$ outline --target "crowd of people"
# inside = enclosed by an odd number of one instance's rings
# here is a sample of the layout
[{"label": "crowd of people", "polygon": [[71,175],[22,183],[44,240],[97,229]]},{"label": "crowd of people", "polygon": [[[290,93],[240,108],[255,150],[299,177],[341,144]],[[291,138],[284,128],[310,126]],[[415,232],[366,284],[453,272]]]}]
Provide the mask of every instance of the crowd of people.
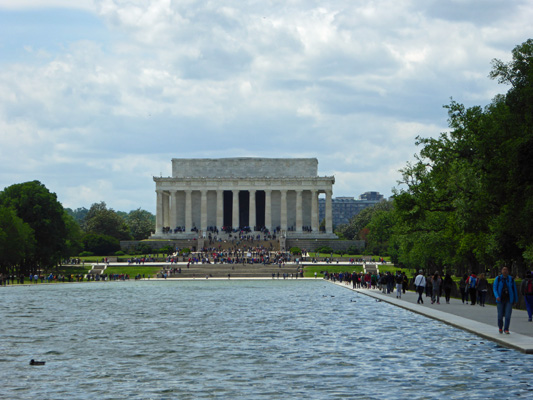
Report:
[{"label": "crowd of people", "polygon": [[368,272],[366,273],[349,272],[341,273],[330,273],[326,271],[324,274],[324,279],[335,281],[343,282],[348,285],[351,284],[354,289],[362,288],[365,289],[377,289],[387,294],[392,294],[396,288],[396,297],[401,298],[401,294],[405,292],[408,286],[409,281],[404,271],[398,271],[394,275],[390,272],[382,273],[377,272],[373,273]]},{"label": "crowd of people", "polygon": [[[437,273],[425,275],[421,269],[418,274],[411,281],[404,272],[398,271],[394,274],[390,272],[380,273],[359,273],[355,272],[335,273],[324,272],[324,279],[351,284],[354,289],[376,289],[381,291],[385,294],[395,293],[397,298],[401,298],[401,294],[405,292],[411,283],[418,295],[417,304],[424,304],[424,293],[426,298],[430,298],[431,304],[439,304],[443,293],[447,304],[449,304],[452,292],[457,286],[450,274]],[[529,321],[531,322],[533,317],[533,274],[530,270],[521,282],[520,292],[518,292],[514,278],[510,276],[507,268],[503,267],[501,273],[494,281],[492,288],[497,308],[499,332],[508,334],[513,305],[519,302],[519,293],[524,296]],[[487,294],[491,288],[484,273],[478,274],[472,273],[463,275],[459,282],[458,287],[463,304],[477,305],[484,307],[486,303]]]}]

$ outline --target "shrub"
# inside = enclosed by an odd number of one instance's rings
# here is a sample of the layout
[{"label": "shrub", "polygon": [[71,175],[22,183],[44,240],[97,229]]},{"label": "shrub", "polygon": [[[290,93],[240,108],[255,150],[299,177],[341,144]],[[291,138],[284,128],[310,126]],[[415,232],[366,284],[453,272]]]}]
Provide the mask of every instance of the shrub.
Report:
[{"label": "shrub", "polygon": [[93,253],[98,256],[113,254],[120,249],[120,245],[119,240],[111,236],[98,234],[94,234],[90,233],[85,235],[82,239],[84,246],[85,250]]},{"label": "shrub", "polygon": [[79,257],[85,257],[92,256],[95,254],[92,252],[88,251],[84,251],[80,253],[79,252]]},{"label": "shrub", "polygon": [[173,254],[175,251],[174,247],[170,245],[168,245],[163,247],[158,250],[158,253],[160,253],[168,255]]},{"label": "shrub", "polygon": [[289,248],[291,249],[289,250],[291,254],[296,255],[301,254],[301,249],[298,247],[291,247],[293,248]]},{"label": "shrub", "polygon": [[323,253],[330,254],[334,252],[332,248],[328,246],[323,246],[316,249],[315,252],[319,253]]},{"label": "shrub", "polygon": [[115,252],[115,256],[123,256],[126,254],[121,250]]},{"label": "shrub", "polygon": [[360,253],[361,251],[361,249],[357,246],[353,245],[349,247],[348,247],[346,251],[346,254],[352,255],[356,255]]},{"label": "shrub", "polygon": [[140,243],[136,246],[135,251],[135,253],[139,255],[145,254],[149,254],[153,252],[152,247],[145,243]]},{"label": "shrub", "polygon": [[185,249],[181,249],[179,253],[181,255],[188,255],[190,253],[190,249],[188,248],[183,248]]}]

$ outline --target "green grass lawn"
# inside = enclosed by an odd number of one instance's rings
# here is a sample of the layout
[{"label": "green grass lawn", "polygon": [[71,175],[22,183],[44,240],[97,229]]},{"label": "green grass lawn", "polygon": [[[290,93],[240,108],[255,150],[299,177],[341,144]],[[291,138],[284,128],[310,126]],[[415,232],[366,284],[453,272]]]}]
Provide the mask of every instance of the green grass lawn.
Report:
[{"label": "green grass lawn", "polygon": [[[116,257],[118,262],[126,262],[130,259],[137,258],[142,258],[144,255],[132,255],[126,254],[119,256],[112,255],[102,256],[88,256],[76,257],[78,258],[86,263],[97,263],[97,262],[101,263],[103,258],[108,258],[108,259]],[[154,253],[153,256],[159,261],[164,261],[167,255],[159,253],[159,254]]]},{"label": "green grass lawn", "polygon": [[314,273],[317,272],[318,277],[323,277],[322,271],[327,271],[331,273],[338,273],[351,272],[355,271],[360,272],[364,271],[362,265],[345,265],[329,264],[327,265],[309,265],[304,268],[304,277],[314,277]]},{"label": "green grass lawn", "polygon": [[[133,266],[109,267],[105,271],[108,275],[113,274],[128,274],[132,279],[138,274],[142,275],[145,274],[146,279],[150,275],[154,278],[161,269],[162,268],[158,267],[131,265]],[[71,275],[75,276],[78,275],[86,275],[90,269],[89,265],[84,266],[60,266],[56,269],[42,273],[46,278],[51,272],[55,275],[63,275],[67,277]],[[31,283],[26,275],[24,282],[26,284]],[[62,281],[51,281],[51,283],[62,283]],[[68,278],[64,281],[68,283]],[[86,278],[82,281],[87,282]],[[75,277],[73,281],[77,281]],[[43,283],[47,283],[46,279]],[[18,281],[14,283],[17,285]]]},{"label": "green grass lawn", "polygon": [[70,275],[87,274],[87,272],[91,269],[91,265],[86,265],[84,266],[80,265],[78,266],[62,266],[58,267],[57,272],[54,270],[55,271],[50,271],[47,275],[51,272],[55,275],[57,274],[66,275]]},{"label": "green grass lawn", "polygon": [[[343,254],[341,257],[341,254],[337,253],[333,253],[333,257],[336,258],[341,258],[345,259],[354,258],[356,259],[365,257],[369,257],[368,255],[364,255],[358,254],[355,255],[351,254]],[[308,252],[308,257],[322,258],[327,258],[331,257],[331,253],[322,253]],[[380,260],[381,256],[369,256],[372,257],[371,261],[377,262]],[[390,262],[390,257],[386,256],[387,257],[382,257],[385,261]]]}]

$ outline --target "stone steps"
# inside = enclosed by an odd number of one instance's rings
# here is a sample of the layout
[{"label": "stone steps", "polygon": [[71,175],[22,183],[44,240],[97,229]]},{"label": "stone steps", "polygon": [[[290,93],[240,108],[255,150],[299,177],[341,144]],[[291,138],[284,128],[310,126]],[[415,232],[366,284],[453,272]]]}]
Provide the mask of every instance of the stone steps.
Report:
[{"label": "stone steps", "polygon": [[225,277],[229,274],[234,277],[270,277],[279,272],[280,276],[284,274],[296,274],[298,267],[294,264],[283,266],[280,268],[276,265],[248,264],[244,265],[240,264],[205,264],[195,265],[190,265],[190,268],[182,267],[181,273],[175,273],[171,274],[171,277],[179,278],[202,277],[208,276],[217,277]]},{"label": "stone steps", "polygon": [[103,264],[93,264],[91,270],[88,271],[88,274],[95,275],[100,275],[106,273],[104,272],[107,267],[107,265]]}]

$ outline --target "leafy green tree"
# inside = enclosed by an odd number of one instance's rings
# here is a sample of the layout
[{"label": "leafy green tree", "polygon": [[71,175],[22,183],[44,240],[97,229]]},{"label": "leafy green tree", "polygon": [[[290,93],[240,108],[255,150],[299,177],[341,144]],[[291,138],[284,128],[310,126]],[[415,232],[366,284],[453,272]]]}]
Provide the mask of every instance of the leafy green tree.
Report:
[{"label": "leafy green tree", "polygon": [[67,232],[67,237],[66,241],[67,253],[69,256],[73,256],[77,255],[82,251],[83,247],[82,236],[83,238],[83,233],[79,224],[67,211],[64,215],[64,220]]},{"label": "leafy green tree", "polygon": [[366,239],[366,251],[370,254],[389,256],[389,242],[393,234],[393,230],[395,225],[395,214],[393,209],[388,210],[382,209],[374,212],[370,221],[366,226],[368,233]]},{"label": "leafy green tree", "polygon": [[105,202],[98,203],[94,203],[89,210],[85,219],[83,227],[85,232],[102,235],[111,236],[119,240],[130,240],[131,236],[127,225],[125,219],[112,209],[108,209]]},{"label": "leafy green tree", "polygon": [[23,265],[25,258],[34,251],[35,239],[31,227],[16,215],[15,211],[4,206],[0,206],[0,272],[6,274],[18,274],[22,272],[18,268]]},{"label": "leafy green tree", "polygon": [[126,222],[130,230],[131,235],[134,240],[140,240],[147,239],[155,230],[155,216],[146,210],[141,210],[140,208],[135,210],[130,211],[126,218]]},{"label": "leafy green tree", "polygon": [[337,230],[338,233],[348,240],[364,240],[363,236],[364,234],[363,230],[370,222],[374,213],[381,211],[386,211],[392,209],[393,206],[391,201],[383,201],[378,203],[373,206],[365,208],[352,218],[349,223],[341,226]]},{"label": "leafy green tree", "polygon": [[38,181],[33,181],[9,186],[0,193],[0,205],[13,208],[20,219],[29,225],[34,233],[35,245],[25,258],[23,270],[33,272],[40,268],[46,269],[57,265],[62,258],[69,255],[66,243],[67,231],[63,216],[64,211],[55,194],[50,192],[45,186]]},{"label": "leafy green tree", "polygon": [[104,256],[113,254],[120,249],[120,243],[118,239],[112,236],[99,234],[90,233],[83,236],[82,240],[84,247],[85,251],[91,252],[95,255]]},{"label": "leafy green tree", "polygon": [[460,270],[490,269],[499,263],[514,267],[514,273],[522,273],[526,264],[533,262],[533,226],[529,223],[533,218],[533,40],[529,40],[513,49],[513,60],[508,63],[493,59],[493,69],[489,77],[512,86],[506,95],[498,95],[485,109],[478,106],[467,108],[453,101],[447,106],[451,131],[436,138],[417,138],[417,145],[422,147],[416,162],[401,170],[403,188],[395,193],[395,204],[398,218],[392,240],[398,259],[403,262],[438,268],[451,263]]},{"label": "leafy green tree", "polygon": [[81,207],[74,210],[67,208],[65,209],[68,214],[72,217],[73,217],[76,222],[81,226],[82,226],[87,215],[89,211],[86,207]]}]

